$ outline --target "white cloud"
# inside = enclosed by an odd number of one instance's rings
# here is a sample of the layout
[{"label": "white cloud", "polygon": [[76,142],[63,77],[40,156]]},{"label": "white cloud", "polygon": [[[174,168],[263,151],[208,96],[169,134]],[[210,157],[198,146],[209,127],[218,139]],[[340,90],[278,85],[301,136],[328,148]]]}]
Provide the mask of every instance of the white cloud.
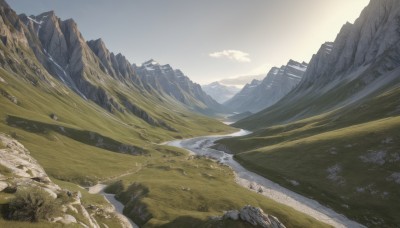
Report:
[{"label": "white cloud", "polygon": [[251,62],[251,60],[248,53],[243,52],[238,50],[222,50],[224,51],[210,53],[209,56],[215,58],[226,58],[240,62]]}]

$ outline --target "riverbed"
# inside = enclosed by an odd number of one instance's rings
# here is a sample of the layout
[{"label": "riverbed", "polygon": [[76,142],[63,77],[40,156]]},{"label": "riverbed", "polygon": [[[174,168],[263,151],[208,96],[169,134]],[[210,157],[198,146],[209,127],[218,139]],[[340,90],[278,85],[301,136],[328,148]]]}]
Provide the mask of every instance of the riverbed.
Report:
[{"label": "riverbed", "polygon": [[113,194],[109,194],[104,192],[104,189],[108,186],[103,184],[102,184],[98,184],[94,186],[93,186],[88,189],[89,194],[100,194],[104,196],[105,198],[114,208],[113,207],[114,212],[120,221],[121,221],[123,228],[140,228],[134,222],[123,214],[124,205],[122,203],[115,199],[115,195]]},{"label": "riverbed", "polygon": [[207,156],[231,167],[236,176],[236,182],[240,185],[257,192],[279,203],[289,206],[318,220],[338,228],[348,227],[353,228],[366,227],[345,217],[344,215],[337,213],[331,209],[322,205],[316,201],[303,196],[281,186],[255,173],[251,172],[246,169],[233,159],[233,155],[217,150],[210,148],[217,140],[230,137],[237,137],[246,135],[252,133],[244,130],[241,130],[237,132],[229,135],[208,136],[167,142],[166,145],[177,147],[185,149],[191,154],[196,155]]}]

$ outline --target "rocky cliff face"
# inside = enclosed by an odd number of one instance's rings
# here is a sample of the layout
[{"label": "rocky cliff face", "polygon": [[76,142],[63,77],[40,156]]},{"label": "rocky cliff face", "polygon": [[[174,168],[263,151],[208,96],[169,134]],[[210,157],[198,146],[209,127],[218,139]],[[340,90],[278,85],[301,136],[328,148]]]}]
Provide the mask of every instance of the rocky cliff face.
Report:
[{"label": "rocky cliff face", "polygon": [[166,95],[196,110],[205,114],[209,114],[219,112],[224,112],[224,107],[213,99],[203,91],[200,85],[193,82],[181,71],[177,69],[173,69],[170,65],[161,65],[157,62],[153,60],[150,60],[139,66],[134,65],[136,71],[142,81],[147,87],[148,90],[153,89],[162,95]]},{"label": "rocky cliff face", "polygon": [[255,127],[257,122],[262,121],[267,126],[273,124],[282,123],[307,117],[368,100],[371,96],[375,96],[399,84],[396,71],[400,65],[400,2],[395,0],[371,1],[354,24],[347,23],[343,26],[334,42],[328,42],[322,45],[318,53],[314,55],[300,84],[274,106],[243,121],[243,126],[249,123],[248,127]]},{"label": "rocky cliff face", "polygon": [[132,80],[135,84],[140,85],[141,83],[134,70],[134,69],[127,59],[121,54],[115,54],[109,51],[106,46],[102,39],[92,40],[87,42],[88,45],[95,54],[99,58],[100,62],[99,66],[105,73],[110,75],[115,78],[122,81],[127,80]]},{"label": "rocky cliff face", "polygon": [[[4,134],[0,133],[0,143],[5,146],[5,149],[0,149],[0,166],[4,167],[0,173],[0,192],[5,192],[9,194],[13,194],[22,191],[32,189],[39,189],[55,200],[65,197],[62,201],[61,208],[62,214],[56,215],[46,219],[50,222],[65,224],[74,224],[86,227],[100,227],[94,217],[95,215],[88,212],[81,202],[81,192],[70,192],[53,183],[44,170],[35,159],[31,157],[29,151],[21,144],[16,140]],[[80,211],[79,215],[85,217],[85,220],[78,220],[75,213],[71,213]],[[13,213],[20,213],[22,212],[15,211]]]},{"label": "rocky cliff face", "polygon": [[249,111],[255,113],[272,105],[278,101],[293,89],[301,80],[307,68],[307,64],[290,60],[287,65],[280,67],[282,68],[273,67],[262,82],[256,80],[251,83],[246,85],[242,90],[231,99],[224,103],[227,106],[238,112],[244,112]]},{"label": "rocky cliff face", "polygon": [[215,100],[221,104],[232,98],[234,95],[240,91],[240,89],[234,86],[226,86],[218,82],[214,82],[212,83],[207,85],[203,85],[202,88],[203,90]]}]

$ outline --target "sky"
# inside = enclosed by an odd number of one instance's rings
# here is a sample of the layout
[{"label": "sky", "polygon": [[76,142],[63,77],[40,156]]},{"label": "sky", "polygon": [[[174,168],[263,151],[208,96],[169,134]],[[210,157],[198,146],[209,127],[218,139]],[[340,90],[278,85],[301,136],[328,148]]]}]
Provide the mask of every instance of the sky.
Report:
[{"label": "sky", "polygon": [[180,69],[195,82],[202,84],[243,75],[267,74],[271,67],[284,65],[291,59],[308,62],[324,41],[333,41],[340,29],[347,21],[353,23],[370,0],[205,0],[7,0],[10,6],[18,13],[33,15],[52,10],[62,19],[74,18],[86,40],[102,38],[111,52],[124,54],[132,63],[140,64],[152,58],[162,64],[167,64]]}]

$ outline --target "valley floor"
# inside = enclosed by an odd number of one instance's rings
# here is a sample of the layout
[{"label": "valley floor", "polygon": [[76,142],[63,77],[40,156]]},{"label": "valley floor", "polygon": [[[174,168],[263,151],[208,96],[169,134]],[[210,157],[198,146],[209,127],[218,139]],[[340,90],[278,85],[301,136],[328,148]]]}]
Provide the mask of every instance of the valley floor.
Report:
[{"label": "valley floor", "polygon": [[168,142],[167,145],[173,146],[186,149],[192,154],[210,157],[223,164],[225,164],[231,167],[235,173],[236,177],[235,179],[238,184],[282,204],[289,206],[318,220],[338,228],[351,227],[366,227],[358,223],[350,220],[343,215],[337,213],[331,209],[322,205],[316,201],[305,197],[289,190],[265,178],[246,169],[233,159],[233,155],[217,150],[210,148],[218,140],[238,136],[243,136],[251,133],[241,129],[239,132],[233,134],[222,136],[217,136],[199,137],[190,139]]}]

